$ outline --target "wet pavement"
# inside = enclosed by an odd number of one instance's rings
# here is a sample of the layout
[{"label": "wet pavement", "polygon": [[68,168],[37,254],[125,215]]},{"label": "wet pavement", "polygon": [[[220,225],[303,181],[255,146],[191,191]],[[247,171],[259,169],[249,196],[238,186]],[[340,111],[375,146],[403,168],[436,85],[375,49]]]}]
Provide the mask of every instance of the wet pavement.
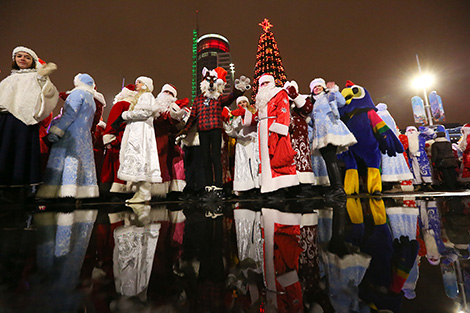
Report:
[{"label": "wet pavement", "polygon": [[470,296],[470,263],[468,246],[470,242],[470,190],[452,193],[438,192],[349,197],[343,201],[325,201],[321,198],[256,200],[165,201],[127,206],[122,202],[55,201],[25,205],[2,205],[0,213],[0,312],[288,312],[375,312],[380,309],[396,312],[465,312]]}]

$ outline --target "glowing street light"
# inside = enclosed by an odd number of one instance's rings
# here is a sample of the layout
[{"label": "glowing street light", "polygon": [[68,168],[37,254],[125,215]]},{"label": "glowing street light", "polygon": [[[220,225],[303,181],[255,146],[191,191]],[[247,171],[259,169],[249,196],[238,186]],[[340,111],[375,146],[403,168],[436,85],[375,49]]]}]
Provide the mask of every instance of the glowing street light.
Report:
[{"label": "glowing street light", "polygon": [[418,66],[419,74],[419,76],[414,79],[413,84],[415,88],[421,89],[423,90],[425,105],[425,110],[429,124],[431,127],[433,124],[433,119],[431,114],[430,105],[428,99],[426,88],[430,87],[434,82],[434,76],[430,74],[423,74],[421,71],[421,67],[419,61],[418,54],[416,54],[416,58]]},{"label": "glowing street light", "polygon": [[234,79],[235,69],[235,65],[232,63],[229,64],[229,65],[232,77],[232,79]]},{"label": "glowing street light", "polygon": [[414,78],[413,83],[414,87],[418,89],[426,88],[432,86],[435,80],[434,76],[430,74],[423,74]]}]

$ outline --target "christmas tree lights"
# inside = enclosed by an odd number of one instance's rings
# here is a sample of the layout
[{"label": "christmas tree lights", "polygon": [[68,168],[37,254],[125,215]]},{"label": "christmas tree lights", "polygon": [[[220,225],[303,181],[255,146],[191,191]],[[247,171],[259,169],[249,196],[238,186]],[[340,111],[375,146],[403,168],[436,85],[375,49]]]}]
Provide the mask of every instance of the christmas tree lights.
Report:
[{"label": "christmas tree lights", "polygon": [[269,29],[274,26],[265,17],[264,21],[258,24],[263,28],[264,32],[260,37],[258,44],[254,77],[252,99],[254,101],[257,93],[259,77],[264,74],[269,74],[273,75],[277,86],[282,87],[287,80],[281,58],[277,43],[272,32]]}]

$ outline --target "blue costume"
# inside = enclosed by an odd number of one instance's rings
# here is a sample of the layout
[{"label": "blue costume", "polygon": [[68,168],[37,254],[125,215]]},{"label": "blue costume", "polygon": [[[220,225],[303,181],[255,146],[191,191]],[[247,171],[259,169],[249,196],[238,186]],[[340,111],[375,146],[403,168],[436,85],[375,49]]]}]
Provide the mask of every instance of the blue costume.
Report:
[{"label": "blue costume", "polygon": [[381,176],[379,168],[382,161],[381,152],[393,156],[404,151],[402,144],[397,137],[377,114],[375,106],[367,90],[361,86],[355,85],[351,82],[348,82],[347,87],[341,91],[346,100],[346,105],[339,109],[342,119],[357,139],[358,143],[350,147],[349,150],[339,156],[345,161],[346,166],[345,185],[345,190],[347,194],[359,193],[359,185],[358,162],[363,162],[367,168],[367,190],[370,194],[382,192]]},{"label": "blue costume", "polygon": [[[346,150],[357,142],[354,136],[340,119],[338,108],[345,104],[345,99],[338,91],[336,84],[331,90],[327,90],[325,82],[322,78],[315,78],[310,84],[314,106],[311,115],[310,128],[311,126],[311,149],[312,155],[320,153],[326,165],[330,186],[330,190],[324,195],[328,198],[346,195],[343,186],[342,179],[336,155],[341,152]],[[322,164],[314,164],[316,158],[312,158],[312,166],[317,166]]]},{"label": "blue costume", "polygon": [[312,130],[311,146],[312,150],[318,150],[325,147],[329,144],[331,144],[337,147],[337,153],[347,150],[347,148],[357,142],[353,135],[342,121],[339,119],[340,117],[338,109],[345,105],[345,100],[339,91],[330,91],[329,93],[325,93],[314,97],[315,100],[310,123]]},{"label": "blue costume", "polygon": [[407,135],[409,144],[408,153],[410,165],[410,169],[414,177],[413,184],[418,185],[424,183],[432,183],[432,172],[430,163],[425,148],[426,139],[427,135],[424,133],[418,133],[417,129],[413,126],[409,126],[406,130],[406,135]]},{"label": "blue costume", "polygon": [[60,198],[64,197],[85,198],[99,197],[93,151],[92,140],[90,131],[96,107],[93,96],[94,90],[94,80],[87,74],[79,74],[73,79],[76,87],[69,95],[65,103],[63,113],[55,125],[50,128],[48,136],[49,140],[53,143],[45,173],[44,184],[40,188],[37,195],[40,198]]}]

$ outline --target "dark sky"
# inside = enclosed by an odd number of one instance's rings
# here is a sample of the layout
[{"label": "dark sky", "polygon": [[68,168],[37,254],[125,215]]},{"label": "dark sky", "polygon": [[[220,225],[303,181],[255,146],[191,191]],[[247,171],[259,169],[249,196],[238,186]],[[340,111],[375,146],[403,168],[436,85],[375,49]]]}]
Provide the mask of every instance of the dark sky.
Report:
[{"label": "dark sky", "polygon": [[448,122],[470,122],[470,109],[466,92],[470,82],[470,26],[468,15],[470,11],[470,1],[441,0],[405,1],[315,1],[311,0],[271,1],[151,1],[89,0],[85,1],[43,0],[0,0],[0,78],[4,78],[10,71],[12,49],[19,44],[31,47],[43,60],[56,62],[60,68],[51,78],[60,91],[71,90],[74,75],[84,71],[94,77],[98,87],[108,100],[107,117],[114,95],[120,90],[123,76],[128,84],[141,74],[154,78],[156,96],[163,84],[169,82],[177,86],[179,97],[190,97],[191,85],[191,52],[192,32],[196,23],[196,10],[199,10],[199,34],[218,33],[229,39],[237,76],[244,74],[252,78],[258,41],[262,28],[257,24],[267,17],[274,26],[272,30],[277,40],[288,79],[299,83],[301,93],[308,93],[308,83],[317,76],[337,82],[342,88],[348,79],[368,89],[375,103],[385,102],[400,128],[413,124],[410,98],[423,93],[410,88],[410,79],[418,73],[415,55],[419,54],[423,70],[431,70],[438,78],[434,88],[442,98]]}]

